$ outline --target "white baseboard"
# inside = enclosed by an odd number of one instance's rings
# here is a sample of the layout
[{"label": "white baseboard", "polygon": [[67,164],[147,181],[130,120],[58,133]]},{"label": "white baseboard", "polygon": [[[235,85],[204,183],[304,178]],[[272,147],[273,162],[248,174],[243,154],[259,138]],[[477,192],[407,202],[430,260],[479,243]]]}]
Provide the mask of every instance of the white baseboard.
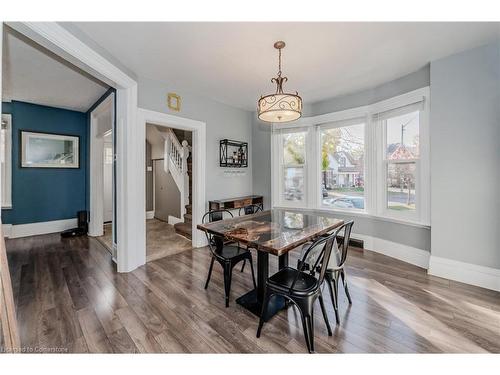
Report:
[{"label": "white baseboard", "polygon": [[497,269],[463,262],[435,256],[431,256],[428,274],[449,279],[464,283],[473,285],[497,291],[500,291],[500,269]]},{"label": "white baseboard", "polygon": [[424,250],[372,236],[352,233],[351,238],[359,239],[364,241],[364,246],[366,250],[373,251],[426,269],[429,267],[430,252]]},{"label": "white baseboard", "polygon": [[168,218],[168,224],[174,225],[175,224],[181,222],[183,222],[183,220],[179,218],[172,216],[169,215]]},{"label": "white baseboard", "polygon": [[53,221],[23,224],[16,225],[4,224],[2,228],[4,232],[5,237],[10,238],[17,238],[37,235],[61,232],[65,230],[77,227],[78,223],[76,218],[72,219],[60,220]]},{"label": "white baseboard", "polygon": [[155,211],[146,211],[146,220],[149,220],[154,218]]}]

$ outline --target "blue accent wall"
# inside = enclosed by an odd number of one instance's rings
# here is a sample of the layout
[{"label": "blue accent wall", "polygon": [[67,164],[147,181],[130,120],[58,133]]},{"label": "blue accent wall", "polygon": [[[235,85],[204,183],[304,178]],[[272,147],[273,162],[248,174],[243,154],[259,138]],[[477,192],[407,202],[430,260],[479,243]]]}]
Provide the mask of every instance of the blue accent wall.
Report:
[{"label": "blue accent wall", "polygon": [[[87,113],[80,112],[16,101],[9,103],[2,103],[2,112],[12,114],[12,209],[2,209],[2,222],[8,224],[22,224],[75,218],[77,211],[86,210],[86,200],[88,159],[87,148],[88,136]],[[80,137],[79,151],[80,169],[20,168],[20,130],[65,134]]]}]

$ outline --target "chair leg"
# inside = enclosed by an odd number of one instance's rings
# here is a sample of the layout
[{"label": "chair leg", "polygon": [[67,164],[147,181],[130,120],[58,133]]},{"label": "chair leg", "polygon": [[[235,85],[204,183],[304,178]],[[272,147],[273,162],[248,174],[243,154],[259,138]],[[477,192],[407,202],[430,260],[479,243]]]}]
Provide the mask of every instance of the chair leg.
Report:
[{"label": "chair leg", "polygon": [[265,316],[267,312],[268,305],[270,298],[270,296],[268,294],[267,289],[264,296],[262,308],[257,331],[256,336],[258,338],[260,337],[262,328],[265,321]]},{"label": "chair leg", "polygon": [[345,271],[343,270],[342,269],[341,274],[342,280],[344,287],[345,292],[348,300],[349,304],[352,304],[352,302],[350,294],[348,288]]},{"label": "chair leg", "polygon": [[313,316],[308,313],[310,312],[304,311],[300,311],[301,318],[303,327],[305,341],[306,341],[307,348],[309,353],[314,353],[314,337],[313,320]]},{"label": "chair leg", "polygon": [[332,336],[332,331],[329,322],[327,314],[324,303],[323,297],[320,290],[319,299],[319,300],[326,326],[327,326],[328,335],[331,336]]},{"label": "chair leg", "polygon": [[251,257],[249,260],[249,261],[251,269],[252,276],[254,288],[257,289],[257,286],[255,276],[253,264],[253,261]]},{"label": "chair leg", "polygon": [[232,273],[232,268],[230,264],[226,263],[224,266],[224,278],[225,298],[225,303],[226,307],[229,307],[229,302],[230,292]]},{"label": "chair leg", "polygon": [[211,263],[209,269],[208,276],[205,284],[204,289],[207,289],[208,287],[212,272],[215,259],[212,255]]},{"label": "chair leg", "polygon": [[336,321],[336,325],[340,324],[340,322],[338,310],[338,278],[334,275],[333,278],[329,277],[327,279],[327,284],[329,288],[331,298],[335,313]]},{"label": "chair leg", "polygon": [[243,272],[246,264],[246,259],[244,259],[241,270],[241,272]]}]

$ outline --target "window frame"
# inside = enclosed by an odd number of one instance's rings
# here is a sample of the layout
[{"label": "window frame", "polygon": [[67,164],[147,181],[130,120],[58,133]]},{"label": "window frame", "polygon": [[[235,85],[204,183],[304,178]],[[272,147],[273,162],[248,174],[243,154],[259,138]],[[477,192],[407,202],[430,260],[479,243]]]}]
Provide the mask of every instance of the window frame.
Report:
[{"label": "window frame", "polygon": [[[430,227],[430,163],[429,120],[430,90],[429,86],[369,105],[321,115],[302,118],[292,123],[272,124],[271,155],[271,207],[295,208],[299,207],[315,211],[334,212],[356,216],[362,216],[380,218],[384,220],[426,227]],[[333,123],[338,123],[337,127],[354,125],[353,120],[359,124],[364,123],[365,134],[364,157],[364,183],[365,209],[344,209],[327,207],[322,204],[321,162],[321,130],[327,128]],[[412,213],[387,209],[387,194],[386,190],[387,178],[387,165],[385,161],[386,147],[385,126],[373,118],[375,114],[393,110],[412,105],[421,102],[419,118],[419,158],[415,159],[416,165],[415,202],[416,210]],[[279,144],[277,140],[282,132],[298,132],[307,130],[306,145],[306,167],[305,174],[307,181],[305,185],[305,195],[304,204],[296,205],[280,198],[280,181],[276,179],[276,167],[281,168],[281,163],[277,164],[279,157]]]},{"label": "window frame", "polygon": [[[322,144],[321,143],[321,133],[325,130],[342,128],[357,125],[363,125],[364,137],[364,158],[366,155],[367,148],[366,143],[367,129],[366,116],[362,117],[347,120],[343,120],[332,122],[325,124],[319,124],[315,126],[318,132],[319,140],[318,146],[316,150],[318,157],[318,162],[321,161]],[[364,193],[364,203],[365,207],[364,209],[352,208],[333,208],[324,204],[322,194],[322,186],[321,181],[322,177],[321,172],[322,174],[321,168],[319,168],[319,173],[317,177],[317,183],[319,184],[320,192],[317,207],[321,209],[338,211],[363,213],[367,212],[366,205],[366,174],[367,170],[366,163],[366,158],[363,166],[364,186],[365,190]]]},{"label": "window frame", "polygon": [[[7,125],[6,133],[5,152],[5,171],[2,170],[1,182],[2,184],[2,196],[0,197],[1,209],[12,209],[12,141],[12,114],[1,114],[2,121],[6,121]],[[5,201],[3,200],[5,195]]]},{"label": "window frame", "polygon": [[[299,128],[291,130],[287,129],[283,131],[279,131],[277,135],[278,147],[278,156],[277,154],[279,176],[278,181],[278,199],[279,205],[294,208],[307,208],[308,204],[308,195],[309,187],[308,189],[309,161],[310,153],[308,149],[310,148],[310,129],[306,128]],[[289,164],[285,165],[284,160],[283,144],[284,142],[284,134],[305,133],[305,139],[304,156],[305,162],[302,164]],[[287,168],[302,168],[304,181],[303,184],[304,188],[303,195],[303,199],[300,201],[289,201],[284,199],[284,187],[285,169]]]},{"label": "window frame", "polygon": [[[420,188],[421,173],[420,172],[421,165],[420,160],[420,143],[419,146],[419,158],[407,159],[389,160],[387,157],[387,124],[388,118],[380,122],[378,131],[382,132],[381,142],[382,154],[382,160],[378,163],[379,167],[378,173],[382,176],[381,183],[379,187],[382,193],[380,204],[379,213],[382,216],[397,219],[401,219],[407,221],[418,222],[419,220],[421,208],[420,206],[422,200]],[[388,207],[387,183],[388,175],[387,171],[390,164],[407,164],[409,163],[415,163],[415,210],[411,211],[402,211],[390,210]],[[421,122],[420,113],[419,116],[419,138],[420,136]]]}]

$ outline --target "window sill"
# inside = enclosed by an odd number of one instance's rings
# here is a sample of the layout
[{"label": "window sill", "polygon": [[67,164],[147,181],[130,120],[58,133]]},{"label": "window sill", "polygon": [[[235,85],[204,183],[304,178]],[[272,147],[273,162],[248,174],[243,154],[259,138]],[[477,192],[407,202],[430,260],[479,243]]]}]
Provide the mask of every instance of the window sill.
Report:
[{"label": "window sill", "polygon": [[2,206],[1,209],[4,210],[8,210],[12,209],[12,205],[8,205],[10,206]]},{"label": "window sill", "polygon": [[361,210],[357,211],[350,210],[334,209],[326,208],[322,207],[316,208],[308,208],[288,206],[274,206],[274,208],[286,209],[297,210],[301,210],[309,212],[316,212],[333,214],[337,213],[356,217],[371,218],[382,221],[415,227],[420,228],[429,229],[431,228],[430,224],[424,223],[408,220],[398,219],[382,216],[370,214]]}]

